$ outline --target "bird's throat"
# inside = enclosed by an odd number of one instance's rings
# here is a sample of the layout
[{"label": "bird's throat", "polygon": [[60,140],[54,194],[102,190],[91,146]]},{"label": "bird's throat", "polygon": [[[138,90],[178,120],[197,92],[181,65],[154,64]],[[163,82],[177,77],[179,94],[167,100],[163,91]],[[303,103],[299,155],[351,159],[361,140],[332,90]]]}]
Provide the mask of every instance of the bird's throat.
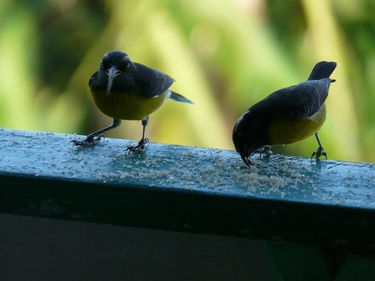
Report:
[{"label": "bird's throat", "polygon": [[108,80],[106,92],[106,95],[109,95],[111,92],[113,84],[113,80],[115,80],[111,77],[109,77]]}]

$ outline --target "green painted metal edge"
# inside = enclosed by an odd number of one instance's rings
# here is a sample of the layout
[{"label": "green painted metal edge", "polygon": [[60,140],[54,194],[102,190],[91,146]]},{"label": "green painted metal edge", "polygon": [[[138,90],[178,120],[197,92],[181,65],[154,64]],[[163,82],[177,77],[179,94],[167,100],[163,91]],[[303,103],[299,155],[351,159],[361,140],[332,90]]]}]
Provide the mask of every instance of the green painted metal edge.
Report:
[{"label": "green painted metal edge", "polygon": [[104,223],[166,230],[216,234],[316,244],[353,249],[357,251],[375,252],[375,166],[370,164],[327,161],[317,163],[308,159],[274,155],[268,160],[255,157],[252,169],[247,168],[235,152],[210,149],[158,144],[151,143],[144,154],[127,154],[124,149],[130,144],[127,140],[106,139],[94,147],[82,148],[74,147],[69,141],[83,137],[74,135],[6,130],[0,130],[0,212],[7,213]]}]

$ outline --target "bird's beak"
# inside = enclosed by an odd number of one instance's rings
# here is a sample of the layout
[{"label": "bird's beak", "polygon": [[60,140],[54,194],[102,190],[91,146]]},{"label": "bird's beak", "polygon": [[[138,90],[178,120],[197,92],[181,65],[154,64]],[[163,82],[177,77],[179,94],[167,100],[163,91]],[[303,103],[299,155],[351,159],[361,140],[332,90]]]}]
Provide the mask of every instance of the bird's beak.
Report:
[{"label": "bird's beak", "polygon": [[243,134],[239,133],[235,133],[233,137],[233,141],[235,145],[236,150],[240,155],[244,163],[249,167],[253,164],[250,159],[251,152],[249,155],[249,151],[247,142],[243,140]]},{"label": "bird's beak", "polygon": [[245,164],[249,167],[253,164],[252,163],[250,159],[251,154],[248,153],[248,145],[245,143],[241,143],[239,151],[238,151],[241,157]]},{"label": "bird's beak", "polygon": [[111,91],[114,79],[121,73],[120,70],[117,69],[116,66],[112,66],[112,67],[108,69],[106,73],[108,77],[108,81],[106,93],[107,95],[110,94],[110,90]]},{"label": "bird's beak", "polygon": [[252,162],[249,158],[251,157],[249,156],[246,157],[244,154],[240,154],[241,157],[244,163],[249,167],[251,167],[252,163]]}]

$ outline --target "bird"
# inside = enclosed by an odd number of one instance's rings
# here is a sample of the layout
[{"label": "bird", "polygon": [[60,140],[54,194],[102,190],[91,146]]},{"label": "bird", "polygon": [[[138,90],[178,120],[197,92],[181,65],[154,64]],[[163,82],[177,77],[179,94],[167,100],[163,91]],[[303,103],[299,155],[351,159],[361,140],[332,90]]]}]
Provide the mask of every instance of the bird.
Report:
[{"label": "bird", "polygon": [[311,157],[319,160],[322,155],[327,159],[327,154],[324,150],[318,135],[319,130],[323,124],[326,118],[326,108],[325,103],[331,83],[337,81],[330,78],[338,63],[331,61],[320,61],[313,68],[307,80],[295,85],[275,91],[262,100],[253,105],[244,113],[239,117],[234,126],[232,137],[235,148],[247,166],[251,166],[252,163],[250,159],[251,155],[257,152],[269,151],[270,145],[279,144],[287,144],[294,143],[315,134],[318,145],[318,149],[314,151]]},{"label": "bird", "polygon": [[168,98],[175,101],[192,104],[192,101],[170,89],[175,79],[162,72],[131,60],[127,54],[121,51],[110,51],[104,54],[101,60],[99,68],[89,79],[89,88],[94,102],[101,112],[114,119],[112,124],[106,127],[89,134],[84,140],[73,140],[73,143],[78,146],[89,146],[95,144],[104,136],[103,133],[116,128],[120,125],[121,120],[141,120],[143,128],[142,133],[142,137],[136,146],[129,146],[126,150],[130,152],[143,151],[148,140],[145,136],[145,131],[149,121],[150,114],[157,110],[163,103]]}]

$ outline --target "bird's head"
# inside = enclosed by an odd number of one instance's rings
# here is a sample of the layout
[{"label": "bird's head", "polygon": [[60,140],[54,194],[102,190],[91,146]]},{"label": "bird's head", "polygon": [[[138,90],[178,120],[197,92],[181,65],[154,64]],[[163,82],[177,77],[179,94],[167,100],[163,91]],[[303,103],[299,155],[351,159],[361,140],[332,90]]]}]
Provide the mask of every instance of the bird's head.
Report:
[{"label": "bird's head", "polygon": [[105,53],[100,64],[100,71],[106,74],[108,80],[107,85],[106,93],[109,94],[112,88],[113,82],[115,78],[123,74],[130,73],[134,73],[135,67],[133,63],[130,59],[128,55],[120,51],[112,51]]},{"label": "bird's head", "polygon": [[234,145],[236,150],[240,155],[245,164],[248,166],[252,165],[250,158],[253,152],[262,146],[266,144],[263,137],[264,136],[263,132],[259,130],[261,124],[256,116],[253,116],[252,111],[248,111],[241,115],[234,126],[232,137]]}]

